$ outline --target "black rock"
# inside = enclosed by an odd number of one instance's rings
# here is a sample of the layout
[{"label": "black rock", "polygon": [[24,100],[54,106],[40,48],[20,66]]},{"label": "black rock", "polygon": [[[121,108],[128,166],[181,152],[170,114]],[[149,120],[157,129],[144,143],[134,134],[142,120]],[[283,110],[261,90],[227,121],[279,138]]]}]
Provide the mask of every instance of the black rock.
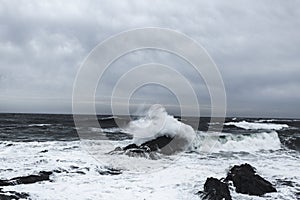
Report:
[{"label": "black rock", "polygon": [[38,182],[43,181],[50,180],[49,176],[53,173],[52,172],[42,171],[37,175],[32,175],[20,177],[16,177],[8,180],[0,180],[0,186],[8,186],[20,184],[29,184]]},{"label": "black rock", "polygon": [[24,199],[28,199],[29,195],[29,194],[25,193],[21,192],[23,193],[19,193],[14,191],[5,191],[5,192],[1,190],[1,187],[0,189],[0,200],[13,200]]},{"label": "black rock", "polygon": [[52,171],[55,173],[61,173],[66,172],[64,173],[69,173],[69,171],[65,169],[61,168],[59,168]]},{"label": "black rock", "polygon": [[207,179],[204,185],[204,192],[200,192],[197,194],[202,194],[202,199],[205,200],[230,200],[232,199],[230,193],[229,188],[228,190],[228,185],[215,178],[214,178],[210,177],[212,178],[207,178]]},{"label": "black rock", "polygon": [[127,155],[131,157],[142,157],[155,160],[160,158],[160,157],[157,153],[165,154],[166,155],[170,155],[183,150],[187,147],[188,142],[187,139],[175,136],[176,137],[172,137],[167,135],[162,135],[164,136],[161,136],[143,143],[140,145],[134,144],[130,144],[122,148],[121,147],[117,147],[112,151],[107,154],[123,154]]},{"label": "black rock", "polygon": [[85,175],[86,173],[82,171],[77,171],[74,173]]},{"label": "black rock", "polygon": [[161,136],[154,139],[146,142],[140,145],[142,146],[146,146],[150,148],[150,151],[157,151],[162,149],[168,145],[174,138],[169,136],[163,135],[165,136]]},{"label": "black rock", "polygon": [[[130,148],[126,148],[126,150],[120,147],[114,148],[116,149],[108,153],[109,154],[113,155],[116,154],[122,155],[126,155],[130,157],[140,157],[149,159],[156,160],[160,158],[156,153],[157,152],[151,152],[149,148],[145,146],[146,147],[141,146],[137,146],[137,148]],[[133,145],[131,146],[133,147]]]},{"label": "black rock", "polygon": [[71,165],[70,168],[73,169],[79,169],[79,167],[77,166]]},{"label": "black rock", "polygon": [[276,192],[276,190],[269,181],[266,180],[260,176],[256,174],[256,170],[251,165],[246,163],[241,165],[236,165],[230,169],[225,180],[228,181],[232,181],[234,186],[236,187],[236,192],[244,194],[255,195],[262,195],[266,193],[272,192]]},{"label": "black rock", "polygon": [[121,147],[117,147],[112,151],[108,153],[111,154],[122,154],[126,155],[130,157],[141,157],[155,160],[160,158],[156,153],[157,151],[161,152],[161,149],[165,147],[172,139],[171,137],[167,136],[162,136],[157,138],[146,142],[140,145],[132,144],[130,144],[122,148]]},{"label": "black rock", "polygon": [[135,144],[130,144],[121,149],[125,151],[126,150],[131,149],[135,149],[139,148],[139,146]]},{"label": "black rock", "polygon": [[186,148],[189,144],[190,141],[186,138],[185,138],[178,136],[173,137],[166,135],[158,137],[157,138],[146,142],[141,145],[141,146],[145,146],[149,147],[151,151],[156,151],[163,154],[168,155],[172,155],[172,154],[186,150]]},{"label": "black rock", "polygon": [[118,175],[122,174],[122,170],[118,169],[110,168],[106,168],[104,169],[99,169],[97,170],[100,175]]}]

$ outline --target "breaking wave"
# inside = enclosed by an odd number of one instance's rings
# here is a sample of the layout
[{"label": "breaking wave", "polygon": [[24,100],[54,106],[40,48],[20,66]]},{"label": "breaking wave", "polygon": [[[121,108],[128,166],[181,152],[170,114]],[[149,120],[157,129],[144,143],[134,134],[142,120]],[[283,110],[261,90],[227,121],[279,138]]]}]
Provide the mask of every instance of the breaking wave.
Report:
[{"label": "breaking wave", "polygon": [[268,133],[267,132],[247,134],[232,134],[216,133],[212,133],[198,132],[196,139],[194,141],[192,149],[196,151],[200,151],[219,152],[223,151],[238,152],[253,152],[263,150],[277,150],[281,148],[281,144],[277,131],[273,131]]},{"label": "breaking wave", "polygon": [[145,142],[155,139],[161,136],[177,137],[183,140],[186,145],[190,144],[194,138],[196,134],[192,127],[183,123],[179,121],[173,116],[168,114],[163,106],[158,104],[156,104],[151,106],[145,116],[133,121],[131,121],[125,129],[127,132],[133,135],[133,142],[138,145],[140,145]]},{"label": "breaking wave", "polygon": [[267,123],[253,122],[242,121],[238,122],[228,122],[223,124],[227,126],[231,125],[248,130],[250,129],[255,130],[263,129],[266,130],[280,130],[284,128],[288,128],[289,126],[287,124],[283,124]]}]

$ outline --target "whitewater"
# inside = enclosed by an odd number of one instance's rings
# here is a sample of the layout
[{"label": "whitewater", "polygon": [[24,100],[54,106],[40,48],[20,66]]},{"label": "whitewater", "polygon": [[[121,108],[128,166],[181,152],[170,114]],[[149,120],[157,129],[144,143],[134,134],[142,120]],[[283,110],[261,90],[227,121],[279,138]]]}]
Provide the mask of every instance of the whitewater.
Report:
[{"label": "whitewater", "polygon": [[[259,174],[275,185],[278,193],[269,193],[260,197],[235,193],[234,188],[230,188],[233,199],[298,199],[300,192],[300,182],[299,163],[300,155],[297,143],[299,135],[299,122],[294,119],[248,119],[244,118],[238,119],[227,118],[222,132],[208,132],[204,129],[211,125],[209,119],[200,120],[200,129],[194,130],[188,123],[168,114],[162,106],[154,106],[144,115],[129,122],[123,127],[116,127],[113,117],[98,116],[102,129],[90,127],[90,131],[96,134],[104,134],[110,139],[106,141],[82,141],[77,137],[76,132],[71,116],[61,115],[16,115],[7,114],[0,117],[1,124],[0,131],[1,138],[0,145],[0,179],[7,179],[20,176],[35,174],[42,170],[49,171],[56,171],[51,176],[51,180],[32,184],[3,187],[2,191],[14,191],[28,193],[33,200],[67,199],[77,200],[88,199],[144,199],[148,200],[155,199],[196,199],[200,199],[196,193],[201,190],[207,177],[223,178],[231,166],[246,163],[255,166]],[[185,141],[186,147],[173,155],[160,155],[160,159],[156,160],[141,158],[129,157],[125,155],[111,155],[107,153],[117,147],[123,147],[132,143],[140,144],[163,135],[178,136]],[[116,169],[120,171],[120,175],[113,175],[102,173],[110,169]]]}]

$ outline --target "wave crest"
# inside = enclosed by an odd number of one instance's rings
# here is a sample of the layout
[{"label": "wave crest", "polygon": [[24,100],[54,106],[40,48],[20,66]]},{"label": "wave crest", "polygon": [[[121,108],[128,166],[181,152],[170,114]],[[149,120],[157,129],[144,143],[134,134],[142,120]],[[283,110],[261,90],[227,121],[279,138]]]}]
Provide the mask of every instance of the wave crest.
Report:
[{"label": "wave crest", "polygon": [[223,124],[228,126],[231,125],[248,130],[250,129],[255,130],[263,129],[268,130],[280,130],[284,128],[288,128],[289,126],[287,124],[283,124],[267,123],[249,122],[245,121],[242,121],[238,122],[228,122]]},{"label": "wave crest", "polygon": [[198,133],[193,145],[193,150],[198,151],[220,152],[224,151],[237,152],[253,152],[263,150],[277,150],[281,148],[281,144],[280,140],[276,131],[269,132],[246,134],[232,134],[214,133],[210,133],[198,132]]},{"label": "wave crest", "polygon": [[183,144],[187,145],[191,143],[196,135],[194,129],[190,126],[179,121],[171,115],[169,115],[163,106],[158,104],[156,104],[151,106],[145,116],[138,119],[130,122],[125,130],[129,133],[133,135],[133,142],[138,145],[140,145],[145,142],[155,139],[161,136],[167,136],[179,138],[184,142]]}]

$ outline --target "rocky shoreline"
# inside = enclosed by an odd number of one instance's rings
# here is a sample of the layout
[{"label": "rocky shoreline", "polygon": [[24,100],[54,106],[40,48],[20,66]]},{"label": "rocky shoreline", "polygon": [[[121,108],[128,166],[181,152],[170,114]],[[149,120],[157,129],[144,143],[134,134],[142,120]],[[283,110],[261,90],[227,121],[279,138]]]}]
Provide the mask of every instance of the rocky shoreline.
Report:
[{"label": "rocky shoreline", "polygon": [[201,196],[203,200],[207,199],[216,200],[221,200],[223,199],[228,200],[232,199],[228,185],[232,183],[235,188],[235,192],[239,193],[251,195],[261,196],[267,193],[273,192],[277,192],[276,188],[268,181],[263,178],[257,174],[255,168],[246,162],[245,164],[233,166],[229,171],[226,178],[218,179],[211,177],[207,179],[204,185],[204,191],[200,191],[197,193]]},{"label": "rocky shoreline", "polygon": [[[225,178],[219,179],[208,177],[204,185],[204,189],[196,194],[204,200],[231,200],[232,198],[230,192],[229,185],[233,185],[237,193],[260,196],[270,192],[277,192],[276,188],[271,183],[260,176],[256,173],[256,169],[247,163],[233,166],[228,172]],[[140,145],[130,144],[124,147],[118,147],[107,154],[123,154],[132,157],[142,157],[153,160],[160,159],[159,154],[168,154],[176,152],[180,143],[176,143],[181,140],[178,140],[172,144],[174,138],[166,136],[161,136],[157,138],[146,142]],[[59,173],[64,172],[59,169],[51,171],[41,171],[35,175],[21,176],[6,180],[0,180],[0,200],[6,200],[31,199],[28,193],[20,193],[12,191],[3,191],[3,187],[21,184],[31,184],[43,181],[51,181],[50,176],[54,173]],[[104,169],[99,169],[98,171],[100,175],[118,175],[122,174],[122,170],[109,168]],[[78,171],[78,167],[73,167],[75,171],[67,172],[65,173],[74,173],[85,174],[81,171]]]},{"label": "rocky shoreline", "polygon": [[[229,185],[233,185],[237,193],[260,196],[264,195],[264,194],[277,191],[275,187],[271,183],[260,176],[256,172],[255,168],[249,164],[246,163],[241,165],[236,165],[231,168],[227,174],[226,178],[216,179],[218,178],[208,177],[206,180],[203,190],[196,193],[202,200],[232,200],[230,192]],[[30,195],[28,193],[11,191],[3,191],[3,187],[7,186],[11,186],[21,184],[31,184],[43,181],[51,181],[50,176],[54,173],[61,173],[61,170],[53,170],[53,172],[49,171],[42,171],[35,175],[21,176],[6,180],[0,180],[0,200],[7,200],[30,199]],[[122,170],[108,168],[106,169],[102,169],[98,171],[100,175],[118,175],[122,174]],[[79,173],[78,171],[73,173]]]}]

